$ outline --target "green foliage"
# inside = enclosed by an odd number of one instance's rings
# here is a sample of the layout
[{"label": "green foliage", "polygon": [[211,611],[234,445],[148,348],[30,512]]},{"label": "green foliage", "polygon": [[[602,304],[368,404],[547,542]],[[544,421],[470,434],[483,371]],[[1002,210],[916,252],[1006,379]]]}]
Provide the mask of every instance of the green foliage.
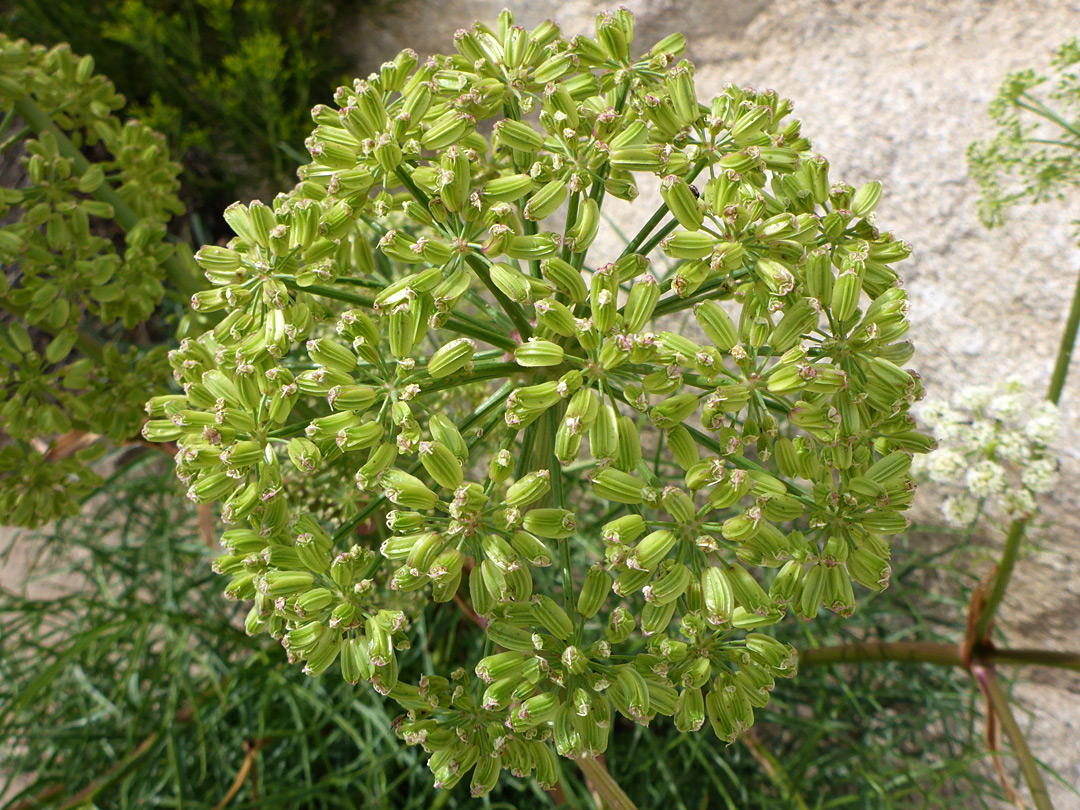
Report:
[{"label": "green foliage", "polygon": [[17,442],[8,438],[0,451],[0,501],[4,524],[37,526],[60,516],[77,514],[80,502],[101,484],[102,478],[91,466],[104,448],[100,445],[85,448],[71,455],[59,458],[31,443]]},{"label": "green foliage", "polygon": [[92,57],[76,57],[66,45],[47,49],[0,35],[0,133],[5,151],[17,156],[23,172],[10,187],[0,188],[0,265],[0,305],[10,317],[0,329],[0,392],[4,401],[0,414],[5,445],[0,462],[0,522],[34,526],[70,511],[95,479],[94,473],[79,468],[80,457],[59,457],[53,440],[71,430],[103,435],[117,442],[136,436],[143,420],[142,405],[148,390],[161,390],[168,370],[164,346],[135,346],[127,335],[149,319],[164,296],[167,263],[177,261],[166,237],[167,222],[183,209],[177,197],[179,166],[169,161],[163,137],[142,123],[119,118],[122,100],[108,80],[95,72]]},{"label": "green foliage", "polygon": [[[408,711],[397,732],[428,750],[437,785],[450,788],[470,774],[473,796],[491,792],[503,769],[553,785],[560,756],[595,756],[607,750],[618,717],[640,725],[670,715],[683,733],[709,725],[726,742],[751,726],[778,678],[794,675],[794,649],[762,631],[791,613],[812,620],[822,607],[848,617],[856,607],[853,582],[877,591],[889,583],[889,535],[904,529],[913,491],[910,456],[933,445],[906,412],[922,388],[908,370],[906,298],[890,265],[907,257],[911,247],[875,226],[881,184],[833,185],[783,98],[730,86],[708,105],[699,103],[681,35],[668,37],[639,59],[631,57],[633,17],[622,11],[598,17],[596,37],[565,40],[552,22],[527,32],[505,11],[495,31],[479,25],[454,36],[458,54],[421,63],[410,50],[337,94],[338,111],[318,106],[301,184],[273,204],[231,205],[225,215],[237,238],[197,254],[213,289],[195,295],[193,309],[224,313],[217,327],[170,354],[184,393],[151,399],[146,439],[179,442],[177,469],[193,501],[220,504],[228,529],[215,568],[231,577],[225,596],[252,603],[245,628],[273,636],[313,676],[338,663],[347,682],[369,682]],[[589,263],[606,195],[633,201],[639,176],[659,178],[664,204],[620,253]],[[406,662],[447,640],[427,628],[427,610],[467,594],[482,630],[472,652],[448,667],[426,655],[416,679]],[[676,263],[672,274],[653,276],[649,255],[656,246]],[[670,332],[671,316],[692,309],[700,332]],[[355,534],[377,516],[377,540]],[[478,129],[492,120],[491,141]]]},{"label": "green foliage", "polygon": [[1042,75],[1030,69],[1007,75],[990,107],[990,114],[998,129],[994,137],[984,143],[974,143],[968,148],[969,170],[982,192],[979,209],[980,216],[988,226],[1001,225],[1008,207],[1023,199],[1036,203],[1059,199],[1080,180],[1080,49],[1080,39],[1073,39],[1060,46],[1052,60],[1053,76]]},{"label": "green foliage", "polygon": [[330,43],[339,10],[350,5],[320,0],[170,0],[164,2],[89,0],[14,0],[8,23],[11,32],[42,43],[68,42],[77,51],[93,54],[104,73],[112,77],[129,102],[129,112],[166,135],[172,153],[181,156],[185,167],[185,192],[196,211],[206,208],[217,210],[232,199],[239,185],[279,188],[289,184],[296,158],[300,157],[313,93],[327,92],[342,71],[342,59]]}]

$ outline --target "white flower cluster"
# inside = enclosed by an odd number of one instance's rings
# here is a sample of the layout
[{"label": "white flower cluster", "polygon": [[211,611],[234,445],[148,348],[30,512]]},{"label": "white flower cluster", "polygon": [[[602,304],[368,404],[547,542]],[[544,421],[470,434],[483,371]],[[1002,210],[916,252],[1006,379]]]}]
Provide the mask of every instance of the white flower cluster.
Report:
[{"label": "white flower cluster", "polygon": [[920,421],[933,431],[940,448],[929,455],[915,458],[915,466],[921,476],[949,493],[942,505],[943,516],[950,525],[968,527],[982,514],[996,515],[1011,519],[1030,517],[1036,511],[1036,495],[1051,491],[1056,485],[1058,464],[1054,447],[1060,426],[1059,412],[1055,405],[1045,400],[1034,404],[1021,379],[1011,378],[995,385],[968,386],[957,392],[949,403],[943,400],[927,401],[920,410]]}]

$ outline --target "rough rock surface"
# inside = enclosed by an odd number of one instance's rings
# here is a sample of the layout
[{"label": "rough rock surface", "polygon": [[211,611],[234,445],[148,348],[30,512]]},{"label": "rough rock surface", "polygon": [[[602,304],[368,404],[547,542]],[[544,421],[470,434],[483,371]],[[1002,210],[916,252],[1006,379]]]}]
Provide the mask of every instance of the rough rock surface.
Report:
[{"label": "rough rock surface", "polygon": [[[1029,380],[1032,392],[1045,390],[1080,260],[1071,229],[1078,201],[1015,209],[1006,227],[987,232],[975,216],[976,187],[966,174],[965,147],[990,132],[987,106],[1005,72],[1025,67],[1045,68],[1055,45],[1076,32],[1080,4],[1046,0],[958,0],[947,5],[907,0],[632,0],[624,3],[637,14],[637,43],[644,48],[675,29],[686,33],[702,97],[711,96],[727,82],[772,88],[795,101],[805,132],[832,163],[831,177],[857,185],[874,177],[886,183],[877,221],[915,245],[915,257],[901,266],[910,292],[917,366],[931,395],[942,397],[963,386],[1018,373]],[[1001,619],[1011,643],[1062,648],[1080,645],[1080,351],[1063,399],[1064,477],[1046,510],[1056,523],[1019,566]],[[341,39],[355,49],[357,67],[363,75],[407,45],[424,54],[450,51],[452,31],[477,19],[491,21],[508,4],[525,27],[556,18],[567,33],[591,32],[596,12],[611,5],[593,0],[502,2],[498,0],[397,0],[372,6]],[[1080,751],[1077,746],[1080,711],[1080,679],[1055,672],[1032,672],[1018,694],[1034,711],[1033,746],[1067,780],[1080,786]],[[1080,807],[1080,799],[1052,784],[1057,808]],[[933,494],[921,493],[924,515],[934,510]],[[632,229],[636,217],[615,213],[620,224]],[[983,538],[989,552],[1001,544],[1000,535]]]}]

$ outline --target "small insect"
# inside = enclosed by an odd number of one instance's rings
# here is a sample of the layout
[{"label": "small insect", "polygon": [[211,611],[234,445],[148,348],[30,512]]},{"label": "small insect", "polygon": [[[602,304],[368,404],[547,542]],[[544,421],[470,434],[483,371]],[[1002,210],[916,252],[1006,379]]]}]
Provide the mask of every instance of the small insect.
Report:
[{"label": "small insect", "polygon": [[700,199],[701,195],[698,189],[695,184],[690,184],[689,187],[690,190],[696,198]]}]

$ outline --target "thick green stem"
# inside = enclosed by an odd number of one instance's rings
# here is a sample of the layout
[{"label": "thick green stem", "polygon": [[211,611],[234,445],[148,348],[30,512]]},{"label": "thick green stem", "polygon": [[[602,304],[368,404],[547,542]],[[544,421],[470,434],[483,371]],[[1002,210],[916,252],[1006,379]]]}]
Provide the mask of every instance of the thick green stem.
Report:
[{"label": "thick green stem", "polygon": [[[15,102],[15,108],[21,118],[38,133],[49,132],[55,138],[61,155],[74,161],[74,174],[82,176],[90,167],[90,163],[52,121],[50,117],[28,97]],[[172,287],[187,297],[204,288],[196,276],[175,253],[162,264]],[[138,223],[140,219],[136,213],[107,182],[103,182],[93,194],[99,200],[112,206],[115,220],[126,232],[132,230]]]},{"label": "thick green stem", "polygon": [[1076,285],[1067,317],[1048,390],[1047,399],[1055,404],[1059,403],[1067,376],[1080,325],[1080,273],[1078,273]]},{"label": "thick green stem", "polygon": [[[964,665],[959,645],[928,642],[864,642],[803,650],[799,651],[799,666],[815,666],[846,663],[869,663],[891,661],[907,663],[925,663],[959,667]],[[977,648],[972,652],[971,659],[974,664],[1033,665],[1065,669],[1080,672],[1080,653],[1033,649],[1011,649]]]},{"label": "thick green stem", "polygon": [[1008,697],[1001,688],[1001,683],[992,669],[975,668],[974,673],[981,685],[989,703],[1000,720],[1002,728],[1009,740],[1019,764],[1021,772],[1031,794],[1032,799],[1037,810],[1053,810],[1052,802],[1036,761],[1012,713]]},{"label": "thick green stem", "polygon": [[600,796],[606,810],[637,810],[637,806],[621,788],[601,761],[594,758],[583,758],[575,760],[578,766],[592,787]]},{"label": "thick green stem", "polygon": [[453,375],[444,379],[434,380],[426,374],[419,378],[411,378],[407,381],[419,384],[424,394],[458,387],[485,380],[503,378],[508,378],[512,375],[520,373],[525,370],[515,362],[496,362],[481,366],[475,366],[472,372],[461,376]]},{"label": "thick green stem", "polygon": [[1030,665],[1038,665],[1064,669],[1080,672],[1080,653],[1023,648],[996,650],[979,654],[978,659],[997,664]]}]

